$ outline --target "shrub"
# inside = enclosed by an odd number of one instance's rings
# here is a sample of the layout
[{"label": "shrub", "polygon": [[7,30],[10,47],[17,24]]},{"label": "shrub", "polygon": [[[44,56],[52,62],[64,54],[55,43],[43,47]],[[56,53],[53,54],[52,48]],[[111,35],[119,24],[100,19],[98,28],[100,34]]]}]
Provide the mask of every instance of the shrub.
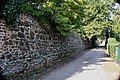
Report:
[{"label": "shrub", "polygon": [[111,58],[112,57],[114,59],[116,59],[116,53],[115,55],[116,51],[116,45],[117,47],[119,43],[117,42],[115,38],[110,38],[108,39],[107,50]]},{"label": "shrub", "polygon": [[117,42],[115,38],[108,38],[108,43],[116,43]]}]

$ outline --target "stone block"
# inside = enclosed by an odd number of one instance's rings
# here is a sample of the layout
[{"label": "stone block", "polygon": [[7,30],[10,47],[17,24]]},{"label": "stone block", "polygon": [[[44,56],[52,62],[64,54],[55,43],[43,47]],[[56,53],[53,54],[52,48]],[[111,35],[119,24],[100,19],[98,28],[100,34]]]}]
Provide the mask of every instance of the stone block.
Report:
[{"label": "stone block", "polygon": [[18,32],[18,37],[22,38],[26,38],[25,37],[24,33],[20,32]]},{"label": "stone block", "polygon": [[13,45],[13,40],[9,40],[8,43],[9,45]]},{"label": "stone block", "polygon": [[35,33],[32,31],[31,30],[30,35],[31,39],[35,39],[34,38]]},{"label": "stone block", "polygon": [[22,33],[23,31],[24,33],[24,28],[23,27],[20,28]]}]

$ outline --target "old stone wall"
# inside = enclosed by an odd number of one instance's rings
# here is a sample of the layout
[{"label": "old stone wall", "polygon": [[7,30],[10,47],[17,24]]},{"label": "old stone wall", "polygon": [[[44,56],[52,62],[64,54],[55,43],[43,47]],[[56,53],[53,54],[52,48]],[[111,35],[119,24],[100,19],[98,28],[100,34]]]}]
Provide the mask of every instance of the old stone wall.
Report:
[{"label": "old stone wall", "polygon": [[0,65],[3,70],[4,74],[7,74],[14,73],[29,69],[34,68],[39,65],[43,65],[50,62],[56,58],[60,58],[57,56],[61,56],[75,54],[76,51],[80,51],[86,48],[87,48],[86,42],[82,39],[80,37],[77,33],[73,32],[67,37],[61,37],[56,33],[48,33],[43,29],[41,27],[33,17],[29,15],[23,14],[22,14],[20,18],[20,22],[18,27],[15,29],[10,29],[5,25],[5,21],[1,19],[0,22],[0,54],[1,58],[0,61]]},{"label": "old stone wall", "polygon": [[2,56],[3,46],[5,34],[5,24],[4,20],[1,19],[0,22],[0,58]]}]

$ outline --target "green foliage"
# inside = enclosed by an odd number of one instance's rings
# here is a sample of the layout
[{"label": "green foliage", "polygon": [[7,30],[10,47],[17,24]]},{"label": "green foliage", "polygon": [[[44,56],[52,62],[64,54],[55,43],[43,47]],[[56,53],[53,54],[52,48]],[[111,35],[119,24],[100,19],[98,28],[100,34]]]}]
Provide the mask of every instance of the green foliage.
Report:
[{"label": "green foliage", "polygon": [[108,45],[108,51],[110,55],[113,59],[116,59],[116,46],[118,46],[118,43],[112,43]]},{"label": "green foliage", "polygon": [[9,0],[5,1],[5,2],[1,7],[0,11],[0,15],[2,18],[3,16],[7,24],[8,25],[12,27],[16,27],[17,23],[17,20],[19,16],[20,12],[20,10],[21,0]]},{"label": "green foliage", "polygon": [[[71,30],[74,30],[78,32],[82,35],[84,36],[91,37],[94,35],[101,36],[101,34],[104,35],[104,29],[110,25],[110,22],[105,19],[107,19],[107,15],[109,15],[110,11],[110,7],[113,3],[113,0],[58,0],[60,1],[54,0],[9,0],[7,1],[6,1],[0,10],[0,15],[4,17],[8,25],[10,25],[14,27],[16,27],[18,18],[20,13],[20,11],[25,12],[34,16],[38,18],[39,23],[46,29],[50,31],[60,32],[58,33],[62,34],[60,35],[67,36]],[[114,34],[117,34],[115,31]],[[117,37],[119,37],[118,35]]]},{"label": "green foliage", "polygon": [[110,38],[108,39],[107,50],[108,52],[113,59],[116,59],[116,46],[118,46],[119,45],[115,38]]},{"label": "green foliage", "polygon": [[84,35],[90,38],[95,35],[98,37],[102,37],[105,36],[105,31],[106,27],[108,27],[110,23],[111,22],[106,19],[109,17],[107,17],[110,13],[110,9],[112,4],[114,3],[113,0],[89,0],[91,1],[87,0],[84,0],[86,5],[85,5],[84,9],[85,13],[84,11],[85,16],[83,20],[83,24],[84,28],[83,26],[84,30],[83,28],[85,34]]},{"label": "green foliage", "polygon": [[112,28],[111,26],[112,30],[112,32],[114,39],[115,37],[117,41],[120,41],[120,25],[119,27],[120,23],[120,10],[115,10],[114,14],[113,15],[112,26],[111,24]]},{"label": "green foliage", "polygon": [[[69,34],[70,30],[80,28],[82,16],[84,13],[81,1],[83,0],[58,0],[60,1],[52,0],[48,0],[44,1],[40,0],[36,0],[34,1],[25,1],[23,5],[22,6],[22,11],[31,13],[32,15],[37,16],[38,19],[42,18],[45,19],[43,23],[45,23],[44,27],[49,28],[47,29],[52,29],[52,31],[56,31],[60,33],[61,35],[66,36]],[[51,26],[46,25],[48,24],[49,22]],[[37,8],[40,7],[39,9]]]},{"label": "green foliage", "polygon": [[[55,31],[60,32],[61,35],[66,36],[69,34],[70,30],[74,30],[78,32],[82,35],[84,36],[91,37],[94,35],[101,36],[103,33],[105,29],[109,24],[109,21],[106,21],[106,17],[110,12],[110,10],[109,9],[113,2],[111,1],[113,0],[89,0],[58,0],[60,1],[52,0],[44,0],[46,1],[40,0],[34,0],[36,1],[30,0],[32,1],[25,0],[24,5],[23,3],[22,9],[23,11],[28,12],[35,16],[37,16],[40,20],[40,18],[45,17],[43,18],[47,20],[44,20],[45,26],[43,26],[49,29],[55,29]],[[46,26],[48,22],[52,25],[50,26]],[[41,9],[37,9],[38,5],[40,8]]]},{"label": "green foliage", "polygon": [[117,42],[115,38],[108,38],[108,43],[112,44],[110,43],[116,43]]}]

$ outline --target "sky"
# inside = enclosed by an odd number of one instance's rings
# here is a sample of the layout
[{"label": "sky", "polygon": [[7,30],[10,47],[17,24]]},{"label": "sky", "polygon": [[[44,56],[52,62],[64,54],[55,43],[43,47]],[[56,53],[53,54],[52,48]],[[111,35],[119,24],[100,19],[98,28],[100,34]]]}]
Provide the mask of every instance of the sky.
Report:
[{"label": "sky", "polygon": [[120,3],[115,3],[115,7],[118,8],[116,7],[120,8]]}]

